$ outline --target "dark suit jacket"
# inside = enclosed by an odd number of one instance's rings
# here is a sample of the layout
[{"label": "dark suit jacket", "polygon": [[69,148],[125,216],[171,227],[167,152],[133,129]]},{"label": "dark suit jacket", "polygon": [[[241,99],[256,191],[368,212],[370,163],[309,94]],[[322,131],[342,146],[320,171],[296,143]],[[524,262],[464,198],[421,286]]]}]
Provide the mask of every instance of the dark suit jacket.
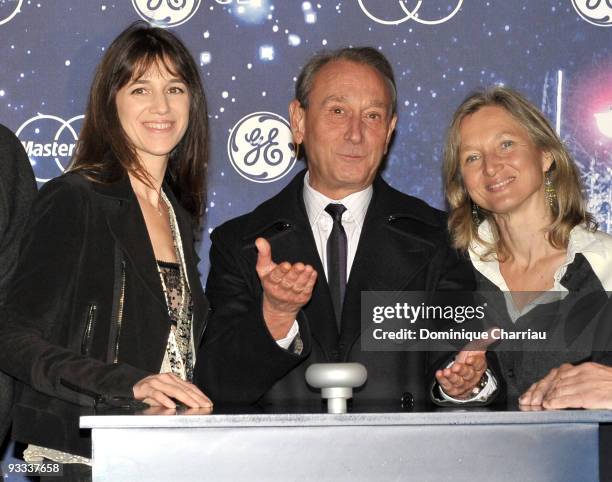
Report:
[{"label": "dark suit jacket", "polygon": [[[14,409],[13,434],[17,440],[87,456],[91,455],[89,434],[78,427],[78,415],[102,404],[112,404],[117,398],[132,399],[134,383],[149,375],[159,372],[165,352],[170,328],[167,308],[152,247],[140,208],[127,176],[111,184],[94,183],[75,173],[69,173],[50,181],[43,186],[33,206],[15,276],[6,305],[0,312],[0,367],[23,383]],[[201,338],[208,306],[201,287],[193,241],[191,217],[179,204],[170,191],[166,190],[176,214],[183,245],[188,278],[194,305],[194,337],[197,344]]]},{"label": "dark suit jacket", "polygon": [[[473,277],[469,264],[459,258],[448,245],[444,214],[419,200],[393,189],[379,177],[375,179],[373,196],[367,212],[346,290],[340,334],[337,329],[331,297],[304,206],[302,193],[304,172],[301,172],[283,191],[248,214],[227,222],[212,233],[211,267],[206,290],[213,312],[198,358],[195,380],[215,402],[264,403],[285,404],[319,399],[320,395],[306,384],[303,373],[310,364],[320,362],[362,362],[368,369],[368,381],[355,395],[357,399],[399,403],[403,393],[408,392],[418,401],[428,400],[432,377],[433,355],[420,352],[370,352],[361,350],[360,333],[360,300],[362,290],[473,290]],[[269,239],[275,261],[303,262],[312,265],[319,274],[311,301],[297,315],[304,351],[299,355],[279,347],[266,328],[262,312],[262,289],[255,269],[257,254],[253,241],[260,236]]]},{"label": "dark suit jacket", "polygon": [[[33,200],[36,194],[36,185],[33,173],[28,157],[20,142],[12,132],[0,124],[0,305],[4,302],[12,274],[15,268],[21,235]],[[10,426],[10,414],[13,398],[13,380],[7,375],[0,371],[0,447]]]}]

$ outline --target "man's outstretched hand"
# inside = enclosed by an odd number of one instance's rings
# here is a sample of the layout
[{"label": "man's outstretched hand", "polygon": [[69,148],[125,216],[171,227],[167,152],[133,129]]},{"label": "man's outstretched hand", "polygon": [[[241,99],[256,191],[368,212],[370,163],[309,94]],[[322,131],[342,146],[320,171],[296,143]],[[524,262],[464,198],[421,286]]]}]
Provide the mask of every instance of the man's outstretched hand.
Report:
[{"label": "man's outstretched hand", "polygon": [[310,300],[317,276],[316,270],[311,266],[299,262],[292,264],[288,262],[277,264],[272,260],[271,246],[265,238],[258,238],[255,242],[258,252],[256,270],[263,288],[263,315],[268,329],[275,340],[281,339],[286,336],[294,322],[300,309]]}]

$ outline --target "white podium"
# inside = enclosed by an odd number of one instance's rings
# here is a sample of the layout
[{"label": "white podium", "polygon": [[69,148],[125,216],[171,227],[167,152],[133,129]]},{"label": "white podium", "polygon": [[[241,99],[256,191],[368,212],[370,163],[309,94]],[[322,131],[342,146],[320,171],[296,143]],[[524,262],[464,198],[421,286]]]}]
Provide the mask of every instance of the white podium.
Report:
[{"label": "white podium", "polygon": [[334,415],[324,413],[188,415],[144,415],[105,414],[81,417],[81,427],[92,429],[94,481],[259,481],[357,480],[372,481],[395,480],[436,481],[583,481],[598,481],[598,423],[612,421],[612,411],[553,411],[533,412],[447,409],[433,412],[409,413],[353,413]]}]

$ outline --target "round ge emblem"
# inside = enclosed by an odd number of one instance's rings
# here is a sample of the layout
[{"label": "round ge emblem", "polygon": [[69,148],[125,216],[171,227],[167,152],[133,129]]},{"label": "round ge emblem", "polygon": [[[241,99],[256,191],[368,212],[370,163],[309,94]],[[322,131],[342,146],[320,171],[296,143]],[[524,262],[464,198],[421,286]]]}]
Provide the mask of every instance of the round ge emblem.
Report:
[{"label": "round ge emblem", "polygon": [[420,10],[424,0],[418,0],[412,9],[406,6],[406,0],[396,0],[402,12],[400,18],[392,20],[382,19],[373,14],[365,5],[366,0],[357,0],[360,7],[364,14],[370,18],[374,22],[384,25],[397,25],[409,20],[413,20],[418,23],[426,25],[436,25],[444,23],[454,17],[461,7],[464,0],[458,0],[458,2],[454,9],[445,17],[437,19],[426,19],[421,17]]},{"label": "round ge emblem", "polygon": [[34,170],[37,181],[43,183],[63,173],[73,154],[78,136],[74,123],[83,119],[83,114],[65,120],[57,116],[37,113],[37,115],[27,120],[17,129],[16,134],[21,141],[27,153]]},{"label": "round ge emblem", "polygon": [[21,10],[23,0],[6,0],[4,1],[0,1],[0,25],[7,23],[15,17]]},{"label": "round ge emblem", "polygon": [[229,158],[234,169],[243,177],[253,182],[266,183],[275,181],[285,176],[292,168],[296,162],[295,149],[289,124],[284,118],[274,113],[266,112],[254,112],[240,119],[232,129],[227,146]]},{"label": "round ge emblem", "polygon": [[178,26],[188,21],[196,12],[201,4],[201,0],[132,0],[133,7],[142,19],[157,26],[166,28]]},{"label": "round ge emblem", "polygon": [[583,19],[592,24],[598,26],[612,26],[612,0],[572,0],[573,6],[577,12]]}]

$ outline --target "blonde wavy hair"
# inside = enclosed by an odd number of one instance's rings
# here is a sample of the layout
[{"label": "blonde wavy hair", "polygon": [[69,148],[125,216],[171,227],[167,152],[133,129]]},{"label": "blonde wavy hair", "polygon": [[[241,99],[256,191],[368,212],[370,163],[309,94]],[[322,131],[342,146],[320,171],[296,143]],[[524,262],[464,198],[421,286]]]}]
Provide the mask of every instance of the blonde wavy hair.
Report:
[{"label": "blonde wavy hair", "polygon": [[[567,248],[570,232],[576,225],[583,224],[592,231],[597,230],[597,224],[591,214],[587,212],[579,172],[570,154],[543,114],[521,94],[509,88],[498,86],[473,93],[464,100],[455,112],[447,133],[444,150],[443,176],[446,195],[450,208],[448,226],[455,247],[465,252],[474,241],[486,246],[482,259],[493,259],[504,260],[508,254],[497,225],[492,215],[481,208],[477,210],[478,222],[474,219],[472,202],[465,187],[460,170],[460,150],[461,146],[460,127],[462,120],[486,106],[497,106],[503,108],[521,125],[526,129],[531,139],[539,150],[552,156],[553,162],[547,174],[550,178],[556,191],[556,197],[551,206],[553,220],[548,229],[548,240],[552,246],[558,249]],[[493,243],[487,243],[478,235],[478,225],[486,219],[490,223],[493,236]]]}]

